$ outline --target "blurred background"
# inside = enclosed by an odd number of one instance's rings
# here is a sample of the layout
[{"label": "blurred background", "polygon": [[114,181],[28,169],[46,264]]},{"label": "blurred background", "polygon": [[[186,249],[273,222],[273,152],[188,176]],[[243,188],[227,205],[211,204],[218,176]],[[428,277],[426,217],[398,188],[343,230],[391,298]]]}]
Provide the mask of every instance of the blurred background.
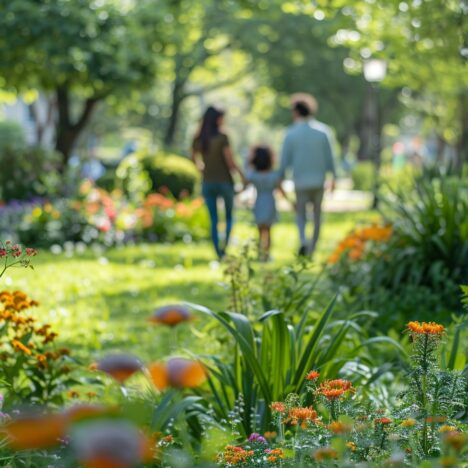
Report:
[{"label": "blurred background", "polygon": [[[134,210],[122,208],[142,204],[148,194],[167,187],[175,198],[198,191],[198,176],[186,159],[203,110],[209,104],[219,104],[227,110],[227,130],[240,161],[253,143],[269,142],[278,153],[286,125],[290,124],[289,95],[301,91],[313,94],[319,102],[318,119],[333,128],[342,195],[334,200],[355,200],[359,207],[377,201],[376,192],[400,185],[426,166],[459,175],[466,174],[468,157],[468,96],[466,2],[454,0],[368,1],[314,0],[97,0],[3,1],[0,22],[0,199],[3,206],[0,216],[0,231],[34,244],[48,243],[32,233],[34,223],[48,228],[47,240],[59,241],[83,239],[87,242],[110,230],[118,213],[122,227],[136,223]],[[102,216],[86,234],[78,233],[91,216]],[[78,216],[84,198],[98,203]],[[79,185],[84,178],[96,183],[99,192]],[[58,232],[65,230],[63,219],[78,220],[68,233]],[[118,188],[119,199],[105,201],[106,195]],[[349,190],[375,193],[352,197]],[[105,210],[113,204],[115,216]],[[76,200],[72,207],[63,200]]]}]

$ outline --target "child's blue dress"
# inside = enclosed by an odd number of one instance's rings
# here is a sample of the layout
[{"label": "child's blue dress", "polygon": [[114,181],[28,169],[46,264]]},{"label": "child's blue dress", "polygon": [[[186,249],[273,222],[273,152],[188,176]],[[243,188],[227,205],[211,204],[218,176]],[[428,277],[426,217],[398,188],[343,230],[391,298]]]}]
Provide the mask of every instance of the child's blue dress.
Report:
[{"label": "child's blue dress", "polygon": [[274,191],[278,186],[280,179],[280,175],[278,171],[259,172],[252,170],[247,172],[247,180],[255,186],[257,193],[257,195],[254,207],[254,212],[256,224],[259,225],[272,226],[277,220],[277,213],[274,195]]}]

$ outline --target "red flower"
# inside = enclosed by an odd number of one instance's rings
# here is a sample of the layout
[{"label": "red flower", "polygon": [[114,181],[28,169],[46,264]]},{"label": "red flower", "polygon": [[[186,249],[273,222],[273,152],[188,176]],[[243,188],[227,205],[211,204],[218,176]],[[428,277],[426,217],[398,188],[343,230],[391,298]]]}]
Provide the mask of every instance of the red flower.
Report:
[{"label": "red flower", "polygon": [[312,370],[306,376],[306,380],[310,380],[309,381],[318,379],[320,377],[320,373],[318,371]]}]

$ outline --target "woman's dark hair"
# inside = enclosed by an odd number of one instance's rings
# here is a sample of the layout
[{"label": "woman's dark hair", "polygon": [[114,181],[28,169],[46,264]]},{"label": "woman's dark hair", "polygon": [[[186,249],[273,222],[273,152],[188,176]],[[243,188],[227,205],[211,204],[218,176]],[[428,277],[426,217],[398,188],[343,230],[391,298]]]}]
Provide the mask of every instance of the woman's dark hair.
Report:
[{"label": "woman's dark hair", "polygon": [[272,151],[269,147],[265,146],[258,146],[253,149],[252,166],[258,171],[267,171],[271,169],[273,164],[273,155]]},{"label": "woman's dark hair", "polygon": [[205,112],[203,116],[201,127],[198,136],[199,143],[202,151],[207,151],[209,147],[210,139],[219,134],[219,118],[224,116],[224,111],[220,109],[213,106],[209,106]]},{"label": "woman's dark hair", "polygon": [[301,117],[306,117],[312,114],[309,107],[305,102],[299,101],[295,103],[294,103],[293,107],[294,111],[298,113]]}]

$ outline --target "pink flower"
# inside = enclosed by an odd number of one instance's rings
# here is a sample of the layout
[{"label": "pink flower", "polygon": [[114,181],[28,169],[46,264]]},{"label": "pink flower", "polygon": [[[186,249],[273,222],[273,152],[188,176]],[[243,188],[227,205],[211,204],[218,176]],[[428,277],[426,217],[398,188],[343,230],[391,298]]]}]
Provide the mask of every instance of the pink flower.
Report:
[{"label": "pink flower", "polygon": [[33,248],[26,248],[25,251],[27,256],[32,257],[32,256],[36,256],[37,254],[37,250]]}]

